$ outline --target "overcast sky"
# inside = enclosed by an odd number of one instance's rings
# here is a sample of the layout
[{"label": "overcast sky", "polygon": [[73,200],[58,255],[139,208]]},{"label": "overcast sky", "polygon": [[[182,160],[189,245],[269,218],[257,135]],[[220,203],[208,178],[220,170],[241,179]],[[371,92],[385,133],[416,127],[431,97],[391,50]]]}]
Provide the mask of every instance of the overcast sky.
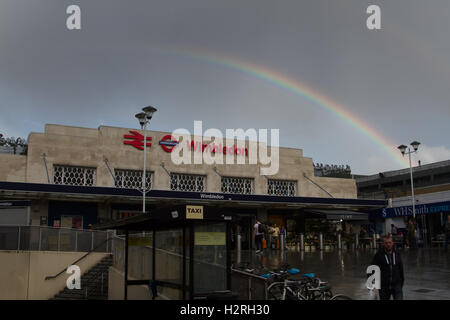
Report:
[{"label": "overcast sky", "polygon": [[[234,61],[259,66],[309,87],[368,124],[392,143],[392,148],[416,140],[422,143],[414,162],[420,159],[422,164],[450,159],[450,0],[307,0],[33,0],[0,0],[0,134],[27,137],[30,132],[43,132],[45,123],[52,123],[96,128],[100,125],[139,128],[134,114],[147,104],[159,108],[150,125],[150,129],[170,132],[178,128],[193,130],[193,120],[202,120],[204,129],[280,128],[280,144],[285,147],[302,148],[305,156],[312,157],[314,162],[333,164],[349,164],[355,174],[372,174],[402,167],[389,152],[382,148],[358,129],[323,107],[276,84],[202,57],[220,55]],[[66,8],[73,3],[81,7],[81,30],[69,31],[66,27]],[[371,3],[381,6],[381,30],[368,30],[366,9]]]}]

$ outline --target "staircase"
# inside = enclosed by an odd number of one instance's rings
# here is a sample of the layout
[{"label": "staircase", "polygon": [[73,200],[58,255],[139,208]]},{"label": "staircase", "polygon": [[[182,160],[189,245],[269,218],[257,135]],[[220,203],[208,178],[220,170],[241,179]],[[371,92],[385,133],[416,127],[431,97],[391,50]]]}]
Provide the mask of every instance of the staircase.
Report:
[{"label": "staircase", "polygon": [[69,289],[66,287],[51,299],[49,300],[107,300],[108,296],[108,270],[111,265],[112,267],[112,254],[104,258],[87,272],[81,276],[81,289]]}]

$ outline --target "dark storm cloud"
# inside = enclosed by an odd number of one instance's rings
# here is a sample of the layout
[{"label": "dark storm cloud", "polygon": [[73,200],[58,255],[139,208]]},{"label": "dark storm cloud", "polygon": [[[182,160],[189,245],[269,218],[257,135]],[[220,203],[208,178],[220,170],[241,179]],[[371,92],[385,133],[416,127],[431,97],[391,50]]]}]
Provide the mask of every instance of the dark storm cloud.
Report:
[{"label": "dark storm cloud", "polygon": [[[168,48],[191,48],[195,50],[215,52],[273,70],[304,83],[343,106],[395,143],[401,144],[416,139],[428,147],[425,157],[429,162],[447,156],[450,112],[448,86],[450,75],[450,43],[448,39],[450,3],[446,1],[367,1],[347,0],[215,1],[73,0],[55,1],[1,0],[0,5],[0,128],[4,134],[26,136],[31,131],[42,131],[45,123],[56,123],[89,127],[96,127],[101,124],[137,128],[133,115],[143,106],[153,103],[159,110],[151,124],[152,129],[170,131],[179,127],[192,128],[193,120],[204,120],[204,128],[280,128],[281,146],[303,148],[306,155],[320,162],[350,163],[357,172],[369,173],[398,167],[392,156],[381,149],[358,131],[328,111],[283,89],[232,69],[172,52]],[[382,11],[382,31],[368,31],[365,25],[368,4],[379,4]],[[72,4],[80,5],[82,12],[82,31],[69,31],[66,27],[66,7]]]}]

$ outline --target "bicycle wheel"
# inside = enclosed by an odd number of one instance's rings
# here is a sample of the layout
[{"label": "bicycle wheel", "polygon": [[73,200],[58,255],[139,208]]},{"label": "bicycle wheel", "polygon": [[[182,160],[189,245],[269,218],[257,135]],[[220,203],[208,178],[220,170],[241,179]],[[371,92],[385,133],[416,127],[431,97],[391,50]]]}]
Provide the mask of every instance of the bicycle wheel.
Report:
[{"label": "bicycle wheel", "polygon": [[298,296],[297,292],[298,288],[293,286],[287,285],[285,287],[285,284],[280,282],[281,283],[275,283],[268,287],[268,299],[271,300],[303,300]]},{"label": "bicycle wheel", "polygon": [[353,299],[347,296],[340,294],[334,296],[329,300],[353,300]]},{"label": "bicycle wheel", "polygon": [[271,300],[283,300],[284,283],[274,283],[270,285],[268,289],[268,299]]}]

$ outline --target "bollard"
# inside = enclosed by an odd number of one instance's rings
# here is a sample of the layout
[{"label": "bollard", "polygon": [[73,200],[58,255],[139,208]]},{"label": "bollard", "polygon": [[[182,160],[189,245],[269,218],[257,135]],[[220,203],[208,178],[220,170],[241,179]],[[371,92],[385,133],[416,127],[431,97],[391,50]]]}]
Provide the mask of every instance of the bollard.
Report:
[{"label": "bollard", "polygon": [[281,252],[284,252],[285,248],[285,243],[284,236],[282,233],[280,236],[280,248]]},{"label": "bollard", "polygon": [[241,236],[239,233],[237,236],[237,241],[236,245],[237,251],[237,264],[239,265],[241,262]]},{"label": "bollard", "polygon": [[236,245],[237,252],[240,252],[241,250],[241,235],[239,234],[237,234]]},{"label": "bollard", "polygon": [[355,235],[355,244],[356,250],[359,246],[359,235],[357,232]]},{"label": "bollard", "polygon": [[338,250],[341,250],[342,248],[341,238],[341,234],[339,233],[338,232],[337,239]]},{"label": "bollard", "polygon": [[323,235],[321,232],[319,235],[319,248],[322,252],[323,248]]},{"label": "bollard", "polygon": [[300,249],[302,252],[305,251],[304,240],[304,235],[302,234],[300,234]]},{"label": "bollard", "polygon": [[376,238],[376,234],[374,233],[373,232],[372,239],[372,248],[375,249],[377,248]]}]

